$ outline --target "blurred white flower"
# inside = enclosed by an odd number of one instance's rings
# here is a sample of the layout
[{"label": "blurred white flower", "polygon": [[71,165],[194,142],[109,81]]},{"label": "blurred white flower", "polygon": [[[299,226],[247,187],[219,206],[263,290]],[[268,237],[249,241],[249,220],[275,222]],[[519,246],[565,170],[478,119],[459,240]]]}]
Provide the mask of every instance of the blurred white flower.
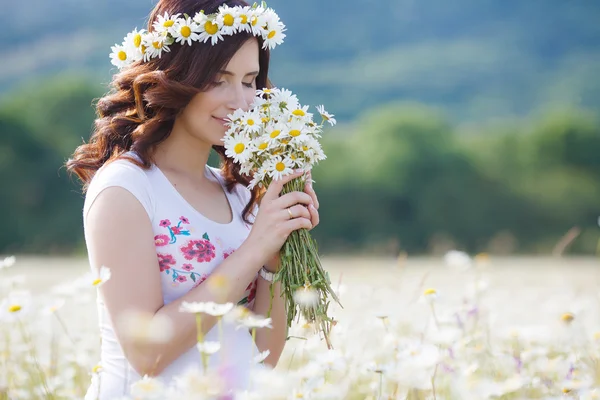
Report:
[{"label": "blurred white flower", "polygon": [[306,285],[298,289],[294,292],[293,297],[295,302],[303,307],[308,308],[314,307],[318,304],[319,298],[319,293],[314,289],[309,286],[311,285]]},{"label": "blurred white flower", "polygon": [[226,314],[231,311],[234,307],[234,303],[226,303],[222,304],[211,302],[183,302],[180,307],[180,312],[195,313],[204,313],[213,316],[222,316]]},{"label": "blurred white flower", "polygon": [[98,269],[93,269],[93,271],[91,275],[90,276],[91,285],[95,287],[99,287],[101,286],[109,280],[111,276],[111,273],[109,268],[105,266],[102,266]]},{"label": "blurred white flower", "polygon": [[445,254],[444,258],[446,265],[452,269],[460,271],[466,271],[471,267],[472,263],[471,257],[467,253],[460,251],[455,250],[451,250]]},{"label": "blurred white flower", "polygon": [[146,375],[141,379],[135,382],[131,386],[131,393],[134,398],[138,399],[159,400],[164,399],[165,393],[165,386],[162,382],[155,378],[149,377]]},{"label": "blurred white flower", "polygon": [[15,256],[9,256],[0,261],[0,270],[6,268],[8,268],[14,265],[16,261],[16,260]]},{"label": "blurred white flower", "polygon": [[203,341],[205,342],[200,342],[196,344],[197,349],[202,353],[205,354],[210,355],[214,354],[218,351],[220,350],[221,346],[220,342],[210,341]]},{"label": "blurred white flower", "polygon": [[253,328],[272,328],[271,322],[272,322],[271,318],[263,318],[260,316],[252,315],[248,315],[248,316],[238,321],[238,325],[235,329],[239,329],[244,327],[252,329]]},{"label": "blurred white flower", "polygon": [[217,398],[225,393],[227,389],[224,380],[220,377],[216,371],[212,370],[205,372],[192,368],[175,378],[175,388],[178,392],[178,398],[186,398],[193,399],[197,398],[201,399],[208,398]]},{"label": "blurred white flower", "polygon": [[0,303],[0,322],[11,322],[19,320],[31,311],[32,295],[27,291],[13,291],[4,299]]}]

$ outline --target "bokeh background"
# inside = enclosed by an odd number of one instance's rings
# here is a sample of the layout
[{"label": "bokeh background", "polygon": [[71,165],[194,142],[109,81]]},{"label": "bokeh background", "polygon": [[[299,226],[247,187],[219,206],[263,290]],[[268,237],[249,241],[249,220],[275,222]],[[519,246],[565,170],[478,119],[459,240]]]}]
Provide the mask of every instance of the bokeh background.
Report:
[{"label": "bokeh background", "polygon": [[[296,1],[272,0],[267,4],[276,10],[287,27],[287,39],[272,53],[271,78],[277,86],[293,90],[303,104],[322,105],[338,119],[338,125],[327,130],[322,141],[328,158],[314,170],[315,186],[321,202],[321,224],[314,232],[324,255],[364,254],[382,256],[441,254],[451,249],[494,254],[563,254],[594,255],[598,247],[600,204],[600,4],[595,0],[464,0]],[[106,93],[114,69],[109,60],[110,48],[134,27],[144,27],[154,0],[34,0],[8,3],[3,0],[0,15],[2,54],[0,74],[0,254],[85,256],[81,215],[83,199],[77,179],[68,175],[63,165],[78,144],[89,139],[94,117],[94,100]]]}]

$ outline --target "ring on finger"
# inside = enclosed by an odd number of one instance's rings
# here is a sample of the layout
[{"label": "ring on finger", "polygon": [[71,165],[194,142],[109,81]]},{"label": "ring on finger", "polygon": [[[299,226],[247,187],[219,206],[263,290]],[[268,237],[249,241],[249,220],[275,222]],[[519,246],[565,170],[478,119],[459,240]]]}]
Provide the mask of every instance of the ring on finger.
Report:
[{"label": "ring on finger", "polygon": [[293,219],[294,217],[293,213],[292,213],[290,208],[287,208],[287,210],[290,216],[290,219]]}]

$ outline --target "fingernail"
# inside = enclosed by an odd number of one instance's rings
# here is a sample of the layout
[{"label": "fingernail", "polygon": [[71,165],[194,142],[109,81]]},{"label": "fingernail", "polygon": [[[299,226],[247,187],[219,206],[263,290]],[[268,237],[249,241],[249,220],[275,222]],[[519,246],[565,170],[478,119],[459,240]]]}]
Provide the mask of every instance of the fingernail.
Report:
[{"label": "fingernail", "polygon": [[295,173],[299,173],[303,172],[303,169],[297,169],[296,168]]}]

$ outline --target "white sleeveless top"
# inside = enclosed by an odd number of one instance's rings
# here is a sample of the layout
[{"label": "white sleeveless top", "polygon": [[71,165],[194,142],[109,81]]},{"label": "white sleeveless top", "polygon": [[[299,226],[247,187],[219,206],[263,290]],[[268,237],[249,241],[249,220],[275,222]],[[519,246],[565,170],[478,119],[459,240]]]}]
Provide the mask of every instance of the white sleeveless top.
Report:
[{"label": "white sleeveless top", "polygon": [[[205,177],[222,184],[233,213],[233,220],[227,224],[218,223],[206,217],[195,209],[183,198],[166,177],[155,165],[147,171],[124,159],[119,159],[104,166],[97,171],[88,188],[83,209],[85,234],[87,239],[87,227],[85,217],[95,198],[106,188],[116,186],[124,188],[134,195],[144,208],[153,227],[158,266],[155,272],[161,275],[163,300],[165,305],[177,299],[196,286],[201,285],[218,265],[242,244],[247,237],[251,227],[242,220],[242,212],[250,197],[250,191],[241,184],[236,184],[232,192],[228,192],[220,170],[206,166]],[[99,294],[97,300],[101,341],[101,370],[98,378],[92,381],[85,399],[112,399],[129,394],[130,385],[140,378],[126,359],[113,329],[109,316]],[[211,368],[223,370],[230,386],[241,389],[245,386],[252,354],[258,353],[247,330],[225,325],[221,350],[210,358]],[[189,368],[201,368],[200,352],[194,346],[168,366],[157,378],[168,385]],[[252,309],[257,285],[256,277],[248,286],[240,303]],[[206,340],[219,341],[218,329],[216,325],[206,336]]]}]

